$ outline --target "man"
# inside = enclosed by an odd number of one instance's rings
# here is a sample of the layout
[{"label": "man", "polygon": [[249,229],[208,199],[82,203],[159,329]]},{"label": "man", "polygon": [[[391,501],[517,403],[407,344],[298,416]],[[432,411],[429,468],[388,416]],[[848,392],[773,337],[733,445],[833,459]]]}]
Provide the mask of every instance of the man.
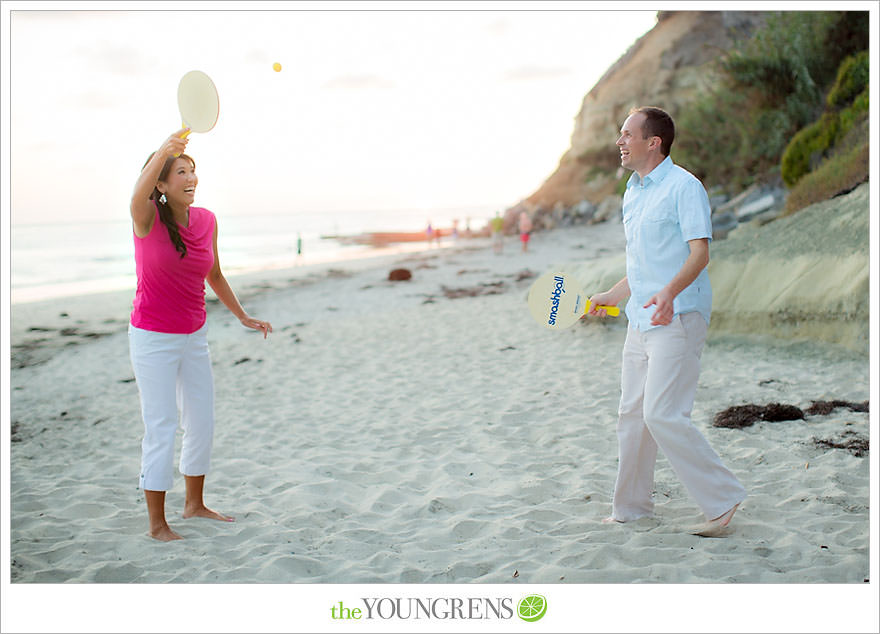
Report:
[{"label": "man", "polygon": [[711,289],[707,271],[711,233],[711,212],[706,192],[698,179],[672,162],[669,153],[675,135],[672,118],[660,108],[647,107],[631,110],[617,141],[623,167],[633,171],[624,194],[623,219],[626,237],[626,276],[609,290],[591,297],[591,314],[604,316],[606,310],[594,308],[600,305],[617,305],[629,296],[625,311],[629,322],[623,353],[618,427],[619,461],[611,514],[604,522],[626,522],[653,515],[653,478],[658,445],[708,520],[696,533],[709,535],[722,533],[746,495],[745,489],[725,466],[690,419],[711,309]]}]

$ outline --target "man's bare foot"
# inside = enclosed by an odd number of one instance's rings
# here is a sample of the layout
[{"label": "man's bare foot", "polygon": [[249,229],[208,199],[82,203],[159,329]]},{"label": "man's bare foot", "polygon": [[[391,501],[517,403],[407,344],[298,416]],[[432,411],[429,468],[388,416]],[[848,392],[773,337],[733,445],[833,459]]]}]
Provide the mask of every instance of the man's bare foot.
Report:
[{"label": "man's bare foot", "polygon": [[234,517],[224,515],[205,506],[200,506],[202,507],[185,508],[182,517],[185,519],[196,517],[204,518],[227,522],[232,522],[236,521]]},{"label": "man's bare foot", "polygon": [[710,523],[717,524],[721,527],[726,527],[730,522],[740,503],[738,503],[725,513],[714,519]]},{"label": "man's bare foot", "polygon": [[602,522],[604,524],[621,523],[625,523],[620,520],[615,519],[617,518],[611,517],[610,516],[603,519]]},{"label": "man's bare foot", "polygon": [[740,504],[738,503],[728,511],[716,518],[707,522],[702,526],[692,531],[692,534],[704,537],[722,537],[728,534],[727,528]]},{"label": "man's bare foot", "polygon": [[165,542],[184,539],[180,535],[175,532],[166,524],[166,525],[150,531],[148,535],[156,540]]}]

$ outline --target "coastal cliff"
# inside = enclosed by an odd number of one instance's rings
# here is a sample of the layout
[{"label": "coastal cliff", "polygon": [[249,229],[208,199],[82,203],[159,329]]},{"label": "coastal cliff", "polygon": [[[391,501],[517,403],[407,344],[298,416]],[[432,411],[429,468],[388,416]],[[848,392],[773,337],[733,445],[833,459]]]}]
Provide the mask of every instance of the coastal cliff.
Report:
[{"label": "coastal cliff", "polygon": [[630,108],[642,105],[656,105],[664,108],[675,118],[700,93],[709,89],[716,80],[711,69],[712,62],[738,40],[749,37],[766,19],[767,12],[731,11],[676,11],[659,13],[656,26],[634,43],[626,53],[612,66],[586,95],[576,117],[570,147],[563,155],[556,169],[537,190],[525,199],[525,204],[533,210],[575,206],[584,201],[597,205],[614,193],[618,179],[619,158],[614,144],[620,127]]}]

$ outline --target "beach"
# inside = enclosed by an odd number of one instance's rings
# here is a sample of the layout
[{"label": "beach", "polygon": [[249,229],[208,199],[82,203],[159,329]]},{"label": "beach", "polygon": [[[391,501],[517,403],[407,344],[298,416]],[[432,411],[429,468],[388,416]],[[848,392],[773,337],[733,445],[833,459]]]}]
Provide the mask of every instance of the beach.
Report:
[{"label": "beach", "polygon": [[[724,538],[703,538],[689,533],[705,519],[660,453],[655,478],[655,517],[621,525],[605,525],[617,468],[615,425],[626,318],[586,318],[565,332],[547,331],[533,321],[524,302],[531,281],[549,268],[613,269],[625,244],[622,226],[613,222],[535,233],[525,254],[512,236],[499,256],[486,239],[304,271],[274,271],[229,279],[249,313],[274,324],[268,340],[244,328],[209,294],[208,324],[216,393],[217,428],[205,495],[208,505],[237,518],[232,524],[180,519],[184,486],[179,474],[167,499],[169,522],[185,539],[168,545],[148,538],[144,498],[137,486],[142,430],[138,394],[128,356],[127,327],[131,291],[12,305],[11,438],[11,580],[13,584],[623,584],[865,584],[869,579],[869,455],[825,444],[869,436],[870,414],[841,407],[822,415],[733,429],[712,426],[716,414],[734,405],[784,403],[805,409],[815,401],[865,402],[870,396],[868,355],[822,342],[709,330],[692,420],[749,492]],[[388,281],[388,273],[402,267],[413,273],[409,281]]]}]

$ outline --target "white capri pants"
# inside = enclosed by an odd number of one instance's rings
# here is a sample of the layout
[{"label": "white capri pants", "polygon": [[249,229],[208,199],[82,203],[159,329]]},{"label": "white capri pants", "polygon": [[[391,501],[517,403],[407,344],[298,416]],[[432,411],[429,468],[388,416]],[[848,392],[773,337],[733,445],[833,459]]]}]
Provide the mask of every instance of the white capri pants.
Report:
[{"label": "white capri pants", "polygon": [[173,482],[173,463],[176,431],[179,422],[183,432],[179,469],[182,474],[192,476],[205,475],[209,470],[214,428],[214,390],[210,354],[206,336],[207,324],[191,335],[154,332],[129,325],[130,357],[140,395],[141,407],[145,431],[142,444],[142,463],[139,485],[142,490],[163,491],[171,489]]},{"label": "white capri pants", "polygon": [[670,324],[641,332],[630,325],[623,350],[621,392],[618,424],[619,464],[612,505],[612,517],[621,522],[653,515],[653,497],[654,471],[658,446],[663,452],[675,472],[709,520],[718,517],[746,498],[746,490],[726,467],[690,419],[700,370],[700,357],[709,327],[699,312],[675,316]]}]

